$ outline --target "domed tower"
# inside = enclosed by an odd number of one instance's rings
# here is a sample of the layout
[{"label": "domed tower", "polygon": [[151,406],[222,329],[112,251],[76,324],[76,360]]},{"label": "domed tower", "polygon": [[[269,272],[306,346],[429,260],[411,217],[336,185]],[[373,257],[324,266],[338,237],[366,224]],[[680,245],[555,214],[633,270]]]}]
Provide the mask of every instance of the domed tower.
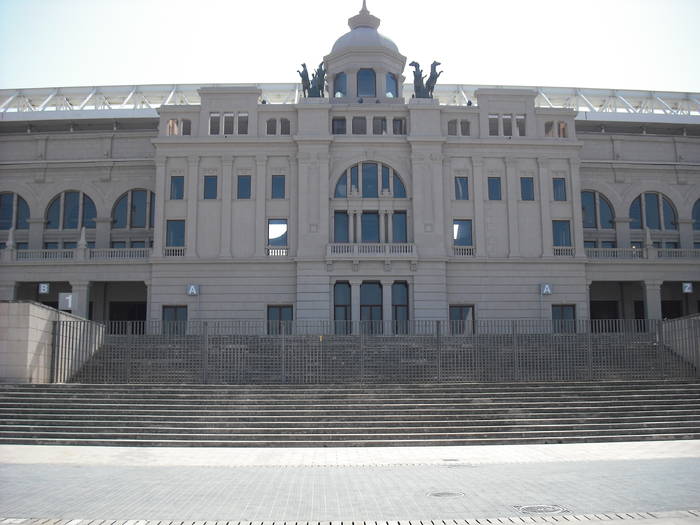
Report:
[{"label": "domed tower", "polygon": [[380,101],[387,102],[402,99],[403,73],[407,58],[401,54],[394,42],[377,31],[381,20],[370,13],[365,6],[367,1],[363,0],[363,6],[359,14],[349,18],[348,23],[351,30],[336,41],[330,53],[324,59],[326,65],[328,86],[331,102],[350,102],[361,98],[366,102]]}]

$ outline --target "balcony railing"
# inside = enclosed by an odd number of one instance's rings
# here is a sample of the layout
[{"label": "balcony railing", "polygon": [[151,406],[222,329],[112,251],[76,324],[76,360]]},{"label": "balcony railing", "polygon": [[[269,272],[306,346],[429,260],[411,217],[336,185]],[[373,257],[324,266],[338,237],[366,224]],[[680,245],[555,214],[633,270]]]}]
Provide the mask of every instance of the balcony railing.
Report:
[{"label": "balcony railing", "polygon": [[453,255],[456,257],[473,257],[475,254],[475,248],[472,246],[453,246]]},{"label": "balcony railing", "polygon": [[700,249],[669,249],[647,248],[586,248],[586,257],[593,259],[620,259],[624,260],[635,259],[655,259],[659,258],[668,259],[679,259],[700,258]]},{"label": "balcony railing", "polygon": [[266,253],[268,257],[286,257],[289,255],[289,251],[288,247],[280,246],[266,246]]},{"label": "balcony railing", "polygon": [[675,259],[680,258],[700,258],[700,249],[656,249],[657,257],[662,258],[671,258]]},{"label": "balcony railing", "polygon": [[147,259],[150,255],[150,248],[97,248],[95,249],[89,249],[88,254],[89,259],[94,260],[130,260]]},{"label": "balcony railing", "polygon": [[59,262],[108,261],[122,261],[145,260],[149,258],[151,254],[150,248],[119,248],[115,249],[109,248],[77,248],[75,249],[36,249],[8,250],[0,258],[7,261],[40,262],[54,263]]},{"label": "balcony railing", "polygon": [[75,250],[71,249],[28,249],[26,250],[18,250],[14,251],[14,260],[19,261],[58,261],[75,259]]},{"label": "balcony railing", "polygon": [[368,257],[416,257],[416,251],[415,244],[411,243],[358,243],[354,244],[348,243],[332,243],[327,246],[327,257],[355,257],[359,258]]},{"label": "balcony railing", "polygon": [[166,257],[183,257],[185,254],[185,247],[165,247],[163,250],[163,256]]},{"label": "balcony railing", "polygon": [[575,256],[575,248],[573,247],[554,247],[553,250],[553,255],[556,256],[571,257]]}]

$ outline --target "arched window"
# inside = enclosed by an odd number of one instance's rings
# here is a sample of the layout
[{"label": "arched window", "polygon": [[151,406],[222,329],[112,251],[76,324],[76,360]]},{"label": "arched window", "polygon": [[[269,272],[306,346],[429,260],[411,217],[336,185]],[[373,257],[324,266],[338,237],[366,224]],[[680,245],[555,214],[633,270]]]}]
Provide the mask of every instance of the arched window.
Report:
[{"label": "arched window", "polygon": [[370,69],[360,69],[357,74],[357,97],[376,97],[376,76],[374,70]]},{"label": "arched window", "polygon": [[60,229],[64,230],[79,229],[83,227],[90,229],[95,229],[96,208],[94,202],[87,194],[77,191],[64,191],[52,200],[47,208],[46,215],[46,229]]},{"label": "arched window", "polygon": [[693,227],[694,230],[700,230],[700,199],[698,199],[695,203],[693,207],[692,213]]},{"label": "arched window", "polygon": [[641,229],[648,228],[654,230],[678,230],[678,225],[677,214],[671,201],[665,196],[659,193],[651,192],[642,194],[633,200],[629,210],[630,224],[630,229]]},{"label": "arched window", "polygon": [[607,199],[603,195],[598,192],[587,190],[581,192],[583,224],[583,228],[602,229],[615,229],[614,214],[613,208]]},{"label": "arched window", "polygon": [[346,73],[342,72],[335,75],[334,81],[334,85],[333,90],[335,98],[342,98],[347,96],[347,78]]},{"label": "arched window", "polygon": [[358,193],[365,198],[377,198],[381,197],[406,198],[407,194],[405,186],[399,174],[389,166],[375,162],[362,162],[346,170],[339,178],[333,193],[334,198],[346,198],[352,193]]},{"label": "arched window", "polygon": [[112,229],[120,229],[153,228],[154,218],[155,194],[147,190],[140,189],[136,189],[128,192],[121,196],[116,202],[113,208],[112,215]]},{"label": "arched window", "polygon": [[386,78],[386,91],[385,96],[388,98],[398,98],[398,83],[396,75],[392,73],[387,73]]},{"label": "arched window", "polygon": [[0,230],[8,230],[12,229],[21,230],[29,228],[28,221],[30,215],[28,206],[25,200],[17,194],[13,193],[0,193]]}]

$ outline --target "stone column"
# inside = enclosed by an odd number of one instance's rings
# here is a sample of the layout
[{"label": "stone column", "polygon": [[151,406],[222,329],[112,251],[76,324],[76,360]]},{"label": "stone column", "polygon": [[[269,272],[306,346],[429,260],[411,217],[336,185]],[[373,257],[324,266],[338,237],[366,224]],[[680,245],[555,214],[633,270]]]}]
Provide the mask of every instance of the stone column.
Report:
[{"label": "stone column", "polygon": [[350,209],[347,211],[348,215],[348,239],[351,244],[355,243],[355,211]]},{"label": "stone column", "polygon": [[188,160],[187,193],[187,212],[185,242],[186,247],[185,254],[188,257],[197,257],[197,252],[196,246],[197,240],[197,212],[199,196],[199,174],[198,169],[199,161],[199,157],[191,155]]},{"label": "stone column", "polygon": [[379,210],[379,243],[385,243],[389,242],[389,241],[385,234],[386,228],[386,212],[383,210]]},{"label": "stone column", "polygon": [[265,256],[265,251],[268,233],[267,229],[266,206],[267,196],[266,191],[267,169],[267,156],[261,155],[256,157],[255,192],[254,196],[255,200],[255,221],[256,225],[255,254],[256,258]]},{"label": "stone column", "polygon": [[573,219],[571,225],[572,243],[575,248],[575,256],[579,258],[586,258],[584,246],[581,198],[580,167],[580,160],[571,158],[569,161],[570,167],[571,195],[570,200],[573,207],[572,214]]},{"label": "stone column", "polygon": [[219,257],[227,259],[232,257],[231,243],[232,235],[232,210],[233,188],[233,156],[229,155],[223,155],[222,160],[221,206],[222,208],[220,231],[220,250]]},{"label": "stone column", "polygon": [[663,283],[662,281],[644,281],[645,291],[645,306],[647,319],[651,319],[655,320],[662,319],[661,300],[661,287]]},{"label": "stone column", "polygon": [[359,333],[358,326],[359,328],[360,314],[360,289],[362,282],[361,280],[350,280],[351,292],[351,319],[353,323],[353,333]]},{"label": "stone column", "polygon": [[392,318],[392,288],[393,280],[381,280],[382,290],[382,316],[385,334],[391,334]]},{"label": "stone column", "polygon": [[548,159],[542,158],[538,158],[538,177],[541,215],[542,241],[542,253],[543,257],[549,257],[553,256],[553,237],[551,216],[549,192],[548,190],[551,184],[548,180],[549,168],[549,163]]},{"label": "stone column", "polygon": [[71,282],[72,304],[72,308],[71,312],[76,315],[87,319],[89,310],[90,282],[78,281],[80,282]]},{"label": "stone column", "polygon": [[[473,195],[474,203],[474,243],[477,256],[485,257],[487,255],[486,250],[486,224],[484,212],[485,191],[484,188],[484,175],[483,170],[484,162],[481,157],[472,157],[472,180],[474,196]],[[450,241],[451,246],[454,241]],[[452,224],[450,224],[450,229],[452,228]]]},{"label": "stone column", "polygon": [[166,161],[163,157],[156,160],[156,170],[155,195],[156,205],[154,217],[153,242],[153,254],[157,257],[163,256],[164,237],[165,225],[164,212],[167,193],[169,189],[166,182]]},{"label": "stone column", "polygon": [[506,193],[509,236],[509,257],[520,257],[520,244],[518,208],[517,173],[517,160],[510,158],[505,158],[505,165],[506,169],[505,176],[506,182],[505,187]]}]

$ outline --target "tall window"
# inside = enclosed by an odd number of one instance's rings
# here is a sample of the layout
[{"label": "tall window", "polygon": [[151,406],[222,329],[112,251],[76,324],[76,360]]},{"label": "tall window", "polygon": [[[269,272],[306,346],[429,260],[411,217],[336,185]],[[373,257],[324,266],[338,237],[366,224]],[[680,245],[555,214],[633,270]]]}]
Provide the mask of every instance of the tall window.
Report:
[{"label": "tall window", "polygon": [[186,305],[163,305],[162,309],[163,331],[164,334],[173,335],[185,335],[186,331],[186,326],[188,318]]},{"label": "tall window", "polygon": [[571,247],[572,243],[571,238],[570,221],[566,220],[552,220],[553,232],[553,245],[556,247]]},{"label": "tall window", "polygon": [[653,193],[649,192],[639,196],[631,203],[629,211],[629,216],[631,220],[630,229],[641,229],[648,228],[654,230],[678,230],[678,224],[677,216],[672,202],[665,196],[659,193]]},{"label": "tall window", "polygon": [[406,119],[401,117],[396,117],[398,118],[393,118],[392,123],[392,131],[394,135],[407,135],[407,130]]},{"label": "tall window", "polygon": [[334,311],[335,333],[340,334],[346,334],[351,333],[351,322],[352,318],[351,311],[351,285],[347,282],[337,282],[334,286]]},{"label": "tall window", "polygon": [[357,93],[358,97],[376,97],[376,76],[374,70],[370,69],[360,69],[357,74]]},{"label": "tall window", "polygon": [[280,131],[281,135],[290,135],[291,133],[291,127],[290,120],[286,118],[281,118],[280,121]]},{"label": "tall window", "polygon": [[342,135],[346,134],[346,119],[343,117],[334,117],[332,120],[332,134],[337,135]]},{"label": "tall window", "polygon": [[386,76],[386,91],[385,96],[388,98],[398,98],[398,83],[396,75],[392,73],[388,73]]},{"label": "tall window", "polygon": [[468,181],[468,177],[455,177],[455,200],[469,200]]},{"label": "tall window", "polygon": [[553,178],[553,201],[567,201],[566,194],[566,180],[563,178]]},{"label": "tall window", "polygon": [[170,200],[182,200],[184,197],[184,176],[170,176]]},{"label": "tall window", "polygon": [[347,75],[343,72],[336,74],[334,81],[334,94],[335,98],[342,98],[347,96]]},{"label": "tall window", "polygon": [[14,193],[0,193],[0,230],[8,230],[12,229],[21,230],[29,228],[28,221],[30,216],[28,204],[22,197]]},{"label": "tall window", "polygon": [[267,307],[268,334],[273,335],[292,334],[293,308],[291,305],[271,305]]},{"label": "tall window", "polygon": [[474,332],[473,317],[474,309],[473,305],[450,305],[449,310],[450,334],[459,334],[472,333]]},{"label": "tall window", "polygon": [[275,247],[287,247],[287,234],[288,230],[287,223],[287,219],[268,219],[268,245]]},{"label": "tall window", "polygon": [[221,120],[220,113],[210,113],[209,126],[209,135],[220,135],[220,121]]},{"label": "tall window", "polygon": [[488,196],[489,200],[501,200],[501,177],[488,177]]},{"label": "tall window", "polygon": [[386,117],[373,117],[373,135],[383,135],[387,134],[387,121]]},{"label": "tall window", "polygon": [[224,113],[223,118],[224,116],[224,135],[233,135],[234,131],[234,119],[235,115],[232,113]]},{"label": "tall window", "polygon": [[363,212],[361,216],[361,242],[366,243],[380,243],[379,222],[379,212]]},{"label": "tall window", "polygon": [[363,135],[367,133],[367,126],[366,117],[353,117],[352,122],[352,134],[361,134]]},{"label": "tall window", "polygon": [[453,246],[473,246],[472,231],[472,221],[467,219],[455,219],[453,222]]},{"label": "tall window", "polygon": [[381,333],[382,307],[382,285],[377,282],[363,282],[360,289],[360,320],[363,321],[363,331],[370,333]]},{"label": "tall window", "polygon": [[271,180],[271,199],[285,199],[285,175],[272,175]]},{"label": "tall window", "polygon": [[251,199],[251,175],[239,175],[237,178],[237,199]]},{"label": "tall window", "polygon": [[346,243],[350,242],[349,235],[349,217],[347,212],[343,211],[336,211],[334,214],[334,242],[339,243]]},{"label": "tall window", "polygon": [[408,333],[409,308],[408,289],[408,284],[405,282],[394,282],[392,286],[392,317],[395,333]]},{"label": "tall window", "polygon": [[181,247],[185,246],[185,220],[168,220],[166,223],[166,247]]},{"label": "tall window", "polygon": [[267,135],[276,135],[277,131],[277,120],[273,118],[267,120],[266,127],[266,131]]},{"label": "tall window", "polygon": [[562,333],[574,333],[576,330],[576,318],[575,305],[567,304],[561,305],[552,305],[552,312],[553,328],[555,332]]},{"label": "tall window", "polygon": [[203,193],[203,199],[210,200],[217,199],[218,194],[217,187],[218,177],[214,175],[215,176],[204,176]]},{"label": "tall window", "polygon": [[534,181],[533,177],[520,177],[521,195],[521,200],[526,201],[534,201]]},{"label": "tall window", "polygon": [[395,211],[392,215],[392,239],[394,243],[408,243],[408,234],[407,215],[406,211]]},{"label": "tall window", "polygon": [[140,189],[136,189],[128,192],[120,197],[116,202],[113,208],[112,215],[112,229],[118,229],[149,228],[153,228],[154,216],[154,193],[147,190]]},{"label": "tall window", "polygon": [[612,206],[606,198],[598,192],[587,190],[581,192],[583,227],[594,229],[614,229],[615,225],[614,218],[615,218]]},{"label": "tall window", "polygon": [[238,113],[238,134],[243,135],[248,134],[248,113]]},{"label": "tall window", "polygon": [[700,230],[700,199],[698,199],[695,203],[693,207],[692,212],[693,230]]},{"label": "tall window", "polygon": [[376,198],[379,196],[378,175],[378,164],[374,163],[362,163],[362,198]]},{"label": "tall window", "polygon": [[47,208],[46,217],[46,229],[61,229],[65,230],[76,229],[83,227],[90,229],[95,228],[96,208],[94,203],[88,195],[77,191],[65,191],[53,199]]}]

